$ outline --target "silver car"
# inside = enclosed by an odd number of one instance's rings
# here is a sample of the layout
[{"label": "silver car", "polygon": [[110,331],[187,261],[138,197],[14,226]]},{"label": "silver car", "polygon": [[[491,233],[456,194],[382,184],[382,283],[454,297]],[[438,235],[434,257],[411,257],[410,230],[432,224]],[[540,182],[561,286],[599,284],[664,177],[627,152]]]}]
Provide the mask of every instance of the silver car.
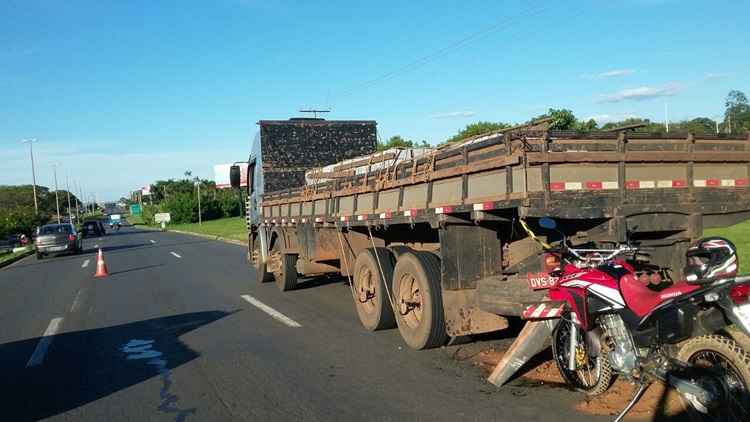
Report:
[{"label": "silver car", "polygon": [[39,228],[36,240],[36,254],[38,259],[42,259],[45,255],[63,253],[71,253],[78,254],[82,252],[82,236],[78,233],[73,225],[69,223],[51,224],[45,225]]}]

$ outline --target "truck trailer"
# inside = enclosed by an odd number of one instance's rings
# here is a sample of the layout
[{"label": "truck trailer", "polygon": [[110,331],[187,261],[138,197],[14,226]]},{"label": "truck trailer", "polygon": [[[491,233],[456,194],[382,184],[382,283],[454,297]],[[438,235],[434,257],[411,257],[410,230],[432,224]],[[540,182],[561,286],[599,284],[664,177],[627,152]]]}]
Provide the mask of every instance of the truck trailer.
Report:
[{"label": "truck trailer", "polygon": [[[521,223],[536,227],[539,218],[552,217],[572,242],[623,242],[631,238],[650,250],[644,271],[679,279],[687,246],[701,236],[704,228],[729,226],[750,218],[750,138],[729,135],[657,134],[623,130],[584,133],[548,130],[544,121],[482,135],[406,159],[399,159],[399,153],[371,153],[334,165],[307,173],[320,176],[316,181],[296,179],[297,185],[270,190],[255,182],[248,185],[248,259],[260,284],[274,280],[282,291],[294,289],[299,278],[330,274],[346,277],[361,324],[370,331],[397,327],[406,343],[415,350],[439,346],[452,337],[502,330],[509,325],[508,318],[520,315],[524,303],[541,300],[547,262],[537,243],[523,229]],[[303,156],[315,147],[302,141],[295,153]],[[347,149],[347,138],[330,137],[328,141]],[[275,169],[269,167],[262,177],[268,180]],[[540,230],[549,240],[558,235]],[[240,180],[237,167],[232,181]]]}]

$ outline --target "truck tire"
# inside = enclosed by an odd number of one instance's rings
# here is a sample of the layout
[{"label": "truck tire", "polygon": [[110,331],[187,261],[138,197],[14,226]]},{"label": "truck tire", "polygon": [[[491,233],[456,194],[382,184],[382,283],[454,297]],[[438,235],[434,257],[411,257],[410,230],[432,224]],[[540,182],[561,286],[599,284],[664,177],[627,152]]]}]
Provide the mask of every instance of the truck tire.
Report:
[{"label": "truck tire", "polygon": [[403,245],[390,245],[392,246],[388,246],[388,248],[397,260],[404,253],[413,251],[413,249],[407,246]]},{"label": "truck tire", "polygon": [[439,259],[433,254],[416,251],[412,251],[403,254],[398,259],[394,270],[393,283],[393,291],[397,324],[403,339],[411,348],[419,350],[443,345],[447,339],[441,291]]},{"label": "truck tire", "polygon": [[[373,331],[392,328],[396,326],[395,316],[387,292],[392,290],[393,269],[395,261],[390,251],[385,248],[379,247],[365,249],[358,254],[354,265],[353,284],[355,305],[360,321],[367,330]],[[381,266],[385,280],[380,271]]]},{"label": "truck tire", "polygon": [[267,271],[267,266],[265,262],[263,262],[261,253],[260,248],[260,242],[256,241],[253,241],[253,248],[251,257],[253,263],[253,267],[255,271],[256,283],[260,284],[269,282],[274,279],[274,275]]},{"label": "truck tire", "polygon": [[280,254],[280,264],[277,270],[273,274],[277,287],[282,291],[287,291],[292,290],[296,287],[297,281],[297,275],[296,264],[297,256],[290,254]]}]

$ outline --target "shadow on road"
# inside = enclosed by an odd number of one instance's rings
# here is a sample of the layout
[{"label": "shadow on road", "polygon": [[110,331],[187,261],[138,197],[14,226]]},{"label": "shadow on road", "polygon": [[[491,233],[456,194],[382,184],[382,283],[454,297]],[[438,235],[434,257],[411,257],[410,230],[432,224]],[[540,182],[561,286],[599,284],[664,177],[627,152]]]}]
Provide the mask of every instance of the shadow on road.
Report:
[{"label": "shadow on road", "polygon": [[150,265],[132,268],[127,269],[119,271],[112,272],[108,272],[110,276],[127,273],[138,271],[140,271],[153,268],[161,267],[165,264],[157,264],[153,265]]},{"label": "shadow on road", "polygon": [[153,401],[160,404],[157,410],[174,415],[198,412],[193,403],[182,403],[169,387],[174,382],[180,382],[171,378],[171,370],[197,358],[201,354],[182,343],[179,336],[228,316],[235,312],[204,311],[151,319],[121,325],[61,334],[55,336],[43,362],[39,366],[25,367],[41,338],[34,338],[0,345],[0,396],[2,400],[2,421],[31,421],[46,418],[74,409],[155,377],[162,377],[162,396],[157,388],[153,392]]}]

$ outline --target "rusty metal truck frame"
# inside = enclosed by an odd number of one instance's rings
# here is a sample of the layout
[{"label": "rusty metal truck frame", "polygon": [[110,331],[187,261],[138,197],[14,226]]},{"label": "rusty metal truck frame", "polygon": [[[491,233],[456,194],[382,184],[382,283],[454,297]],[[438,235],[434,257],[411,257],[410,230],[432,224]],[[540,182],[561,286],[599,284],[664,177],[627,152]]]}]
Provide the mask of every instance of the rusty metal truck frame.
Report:
[{"label": "rusty metal truck frame", "polygon": [[728,226],[750,218],[750,137],[653,134],[624,131],[583,134],[522,128],[478,137],[390,167],[357,175],[347,169],[372,163],[372,157],[336,169],[328,181],[263,195],[259,205],[260,220],[249,220],[249,261],[254,264],[259,282],[275,279],[281,290],[294,288],[298,276],[338,273],[348,277],[357,311],[364,326],[371,330],[398,326],[407,344],[416,349],[437,346],[450,337],[500,330],[508,326],[506,316],[518,316],[523,303],[538,300],[541,294],[528,288],[527,274],[543,270],[538,245],[520,228],[519,218],[532,222],[545,215],[558,219],[567,236],[580,241],[624,241],[628,230],[643,244],[653,248],[651,262],[671,269],[678,278],[688,243],[701,236],[704,228]]}]

